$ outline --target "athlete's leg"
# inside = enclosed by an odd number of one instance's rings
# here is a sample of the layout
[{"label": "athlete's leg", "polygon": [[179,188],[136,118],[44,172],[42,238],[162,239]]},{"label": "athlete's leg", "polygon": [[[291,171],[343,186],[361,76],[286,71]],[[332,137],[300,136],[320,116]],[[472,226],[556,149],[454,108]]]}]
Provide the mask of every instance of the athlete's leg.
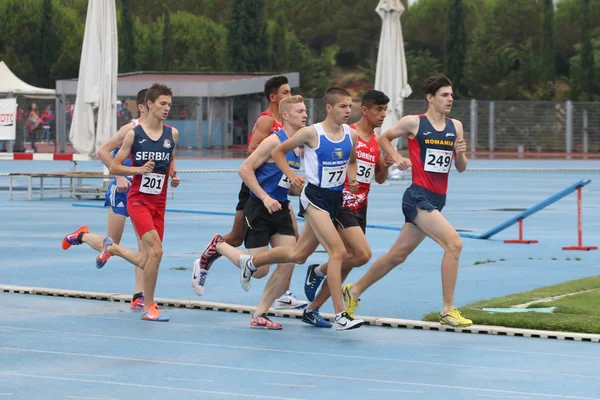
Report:
[{"label": "athlete's leg", "polygon": [[329,266],[328,283],[334,307],[335,313],[340,315],[344,310],[342,298],[341,277],[341,270],[343,261],[346,255],[346,250],[342,240],[327,212],[318,209],[310,204],[305,212],[306,220],[311,226],[315,235],[327,252],[329,256]]},{"label": "athlete's leg", "polygon": [[403,263],[406,259],[416,248],[423,240],[426,236],[424,232],[416,225],[409,223],[405,223],[397,239],[389,251],[376,260],[365,274],[359,281],[352,285],[350,292],[353,298],[358,299],[361,294],[372,285],[379,280],[397,266]]},{"label": "athlete's leg", "polygon": [[[347,250],[347,254],[343,262],[341,277],[342,283],[350,272],[352,268],[361,266],[368,262],[371,257],[371,251],[370,246],[360,226],[354,226],[344,229],[337,229]],[[330,296],[330,290],[326,280],[314,300],[308,307],[309,310],[319,309],[327,300]],[[325,263],[320,269],[327,274],[328,263]]]},{"label": "athlete's leg", "polygon": [[446,313],[454,307],[454,293],[457,277],[459,260],[463,244],[461,238],[452,226],[438,210],[430,212],[423,210],[418,210],[417,216],[415,222],[425,234],[435,241],[443,248],[444,252],[441,269],[442,275],[443,306],[442,313]]},{"label": "athlete's leg", "polygon": [[236,210],[236,215],[235,213],[234,222],[231,230],[232,231],[222,237],[226,243],[234,247],[238,247],[242,245],[244,238],[243,226],[244,222],[243,217],[243,210]]},{"label": "athlete's leg", "polygon": [[[281,264],[278,264],[265,287],[260,301],[255,312],[258,314],[266,313],[281,292],[286,290],[286,284],[293,273],[294,263],[285,263]],[[293,246],[296,242],[296,238],[293,236],[289,236],[277,234],[271,237],[271,244],[273,248],[281,246]]]},{"label": "athlete's leg", "polygon": [[107,219],[107,231],[106,235],[112,239],[116,244],[120,244],[122,237],[127,217],[124,215],[115,213],[111,207],[109,207]]},{"label": "athlete's leg", "polygon": [[143,234],[141,238],[147,252],[147,259],[144,265],[144,304],[144,311],[147,311],[149,307],[155,304],[154,299],[159,267],[163,254],[162,243],[159,234],[156,230],[151,230]]},{"label": "athlete's leg", "polygon": [[[299,231],[296,217],[292,208],[291,203],[289,206],[289,210],[293,225],[295,233],[296,241],[299,239]],[[290,290],[292,274],[289,274],[289,275],[286,282],[284,286],[285,286],[284,290],[288,291]]]}]

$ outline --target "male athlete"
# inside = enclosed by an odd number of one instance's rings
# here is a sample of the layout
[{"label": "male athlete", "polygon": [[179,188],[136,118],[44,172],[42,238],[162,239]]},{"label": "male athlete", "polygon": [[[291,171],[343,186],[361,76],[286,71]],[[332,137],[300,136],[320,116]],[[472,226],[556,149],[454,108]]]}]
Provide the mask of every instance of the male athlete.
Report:
[{"label": "male athlete", "polygon": [[[357,283],[345,285],[343,291],[346,310],[349,315],[354,315],[360,295],[368,288],[405,260],[425,238],[429,237],[440,245],[444,251],[441,267],[442,277],[443,307],[440,313],[440,323],[457,327],[471,326],[472,321],[463,317],[460,312],[454,305],[454,293],[458,270],[459,259],[463,244],[457,232],[441,213],[446,201],[448,175],[454,157],[456,169],[463,173],[467,168],[466,143],[463,137],[463,127],[460,121],[448,118],[447,114],[451,111],[453,96],[451,82],[444,74],[438,74],[425,79],[424,90],[428,108],[425,114],[405,116],[395,125],[380,136],[380,145],[384,152],[391,155],[400,169],[405,170],[412,166],[412,185],[405,191],[402,202],[402,209],[406,221],[396,241],[388,252],[378,259]],[[403,157],[391,146],[391,141],[402,136],[407,136],[409,144],[409,160]]]},{"label": "male athlete", "polygon": [[293,136],[277,147],[272,154],[272,158],[294,187],[304,186],[304,177],[298,176],[288,164],[284,155],[298,147],[304,146],[304,163],[307,184],[300,195],[300,214],[306,221],[295,247],[285,246],[276,247],[265,253],[253,257],[234,248],[226,243],[212,243],[207,250],[224,255],[233,263],[240,266],[240,283],[247,292],[250,288],[252,274],[262,266],[278,263],[288,263],[303,264],[321,243],[329,255],[328,282],[336,314],[335,325],[337,330],[346,330],[360,327],[365,321],[352,319],[344,310],[342,297],[341,278],[342,263],[346,255],[344,244],[334,224],[342,206],[343,198],[342,192],[347,175],[350,192],[357,192],[355,145],[357,141],[357,133],[346,124],[351,112],[352,98],[345,89],[335,87],[327,90],[325,97],[327,116],[323,122],[301,129]]},{"label": "male athlete", "polygon": [[[127,198],[132,179],[132,177],[118,176],[110,182],[105,195],[105,206],[109,207],[107,222],[107,229],[106,236],[112,238],[115,243],[119,244],[123,234],[126,220],[129,215],[127,212]],[[118,132],[109,139],[98,151],[98,155],[105,166],[109,169],[115,155],[122,144],[125,137],[128,131],[133,129],[138,125],[143,123],[147,116],[147,112],[145,104],[147,89],[144,89],[138,92],[136,100],[139,114],[139,119],[135,119],[120,128]],[[134,266],[135,280],[135,285],[134,292],[131,303],[131,308],[135,310],[141,310],[144,304],[143,289],[143,270]],[[136,236],[138,243],[138,250],[141,251],[142,247],[141,241],[136,232]],[[128,157],[123,164],[127,166],[131,166],[131,161]],[[100,242],[100,247],[95,249],[100,252],[102,247]]]},{"label": "male athlete", "polygon": [[[361,108],[362,118],[355,124],[349,126],[358,132],[358,141],[356,147],[358,192],[354,193],[350,192],[347,179],[343,193],[343,204],[336,221],[337,228],[346,248],[347,254],[342,266],[342,283],[346,278],[352,268],[362,266],[370,260],[371,256],[370,246],[365,236],[367,219],[367,207],[369,191],[373,180],[380,184],[385,182],[388,174],[388,167],[394,163],[393,159],[388,156],[382,157],[374,130],[382,125],[390,98],[382,92],[375,90],[370,90],[362,97]],[[319,309],[330,296],[329,285],[324,285],[315,298],[315,294],[327,272],[327,263],[320,265],[312,265],[308,267],[305,285],[305,294],[311,303],[304,312],[302,321],[317,327],[331,327],[330,323],[324,320],[319,313]]]},{"label": "male athlete", "polygon": [[[269,245],[274,248],[278,246],[294,246],[296,242],[296,233],[289,209],[288,193],[299,196],[302,186],[293,186],[271,158],[272,151],[295,134],[300,129],[305,126],[307,117],[304,101],[301,96],[292,96],[282,100],[279,107],[283,124],[283,128],[263,141],[244,163],[239,170],[239,174],[250,190],[250,199],[247,203],[244,211],[245,229],[245,246],[252,255],[263,254],[269,250]],[[282,329],[281,325],[270,320],[267,315],[268,310],[281,292],[285,290],[293,271],[294,263],[284,263],[278,265],[266,285],[260,302],[250,322],[251,327],[277,330]],[[285,154],[287,165],[293,170],[298,171],[300,167],[300,148],[295,148]],[[254,277],[262,277],[269,273],[269,265],[265,265],[254,273]],[[216,235],[211,242],[210,247],[215,247],[224,240],[222,236]]]},{"label": "male athlete", "polygon": [[[268,109],[260,114],[248,138],[248,154],[251,155],[261,142],[270,135],[279,131],[282,127],[279,106],[281,100],[291,96],[291,89],[286,76],[276,76],[266,81],[264,88],[264,94],[269,103]],[[239,247],[244,240],[244,225],[243,212],[250,195],[250,191],[246,184],[242,182],[237,204],[233,227],[231,232],[223,236],[225,242],[234,247]],[[217,253],[208,252],[209,244],[203,252],[204,263],[200,258],[195,260],[192,276],[192,287],[197,295],[203,296],[207,277],[211,264],[221,256]],[[298,309],[306,306],[307,302],[298,300],[289,290],[291,280],[287,280],[286,291],[273,303],[276,309]],[[298,229],[296,221],[292,208],[290,212],[296,233]]]},{"label": "male athlete", "polygon": [[[154,301],[154,296],[160,262],[163,254],[162,244],[168,179],[172,177],[171,186],[177,187],[180,181],[176,171],[174,156],[178,133],[176,129],[163,124],[169,113],[172,103],[172,90],[166,86],[157,83],[149,87],[146,98],[146,105],[148,109],[148,117],[144,122],[128,132],[119,151],[111,164],[110,172],[115,175],[125,176],[134,175],[128,198],[127,210],[138,235],[142,239],[143,249],[141,253],[133,251],[118,245],[109,237],[103,238],[88,232],[87,227],[83,227],[63,238],[63,248],[84,243],[103,241],[102,250],[96,259],[96,267],[101,269],[112,255],[118,256],[143,269],[145,299],[142,320],[166,322],[170,319],[159,311]],[[127,157],[131,157],[132,166],[122,165]]]}]

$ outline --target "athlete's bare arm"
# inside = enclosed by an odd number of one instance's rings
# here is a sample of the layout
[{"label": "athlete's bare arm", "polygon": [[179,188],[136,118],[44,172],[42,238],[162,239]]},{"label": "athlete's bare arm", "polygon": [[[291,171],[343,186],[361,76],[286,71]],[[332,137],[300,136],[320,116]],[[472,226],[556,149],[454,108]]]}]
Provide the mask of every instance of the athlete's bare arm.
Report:
[{"label": "athlete's bare arm", "polygon": [[[117,148],[121,146],[127,132],[135,127],[135,122],[131,122],[126,124],[119,129],[116,134],[109,138],[98,151],[98,155],[105,166],[109,169],[113,159],[114,159],[111,153]],[[127,178],[121,176],[117,176],[116,179],[117,192],[124,193],[128,190],[131,184]]]},{"label": "athlete's bare arm", "polygon": [[456,129],[455,154],[456,152],[455,165],[457,170],[461,173],[465,171],[467,167],[467,159],[466,155],[467,147],[466,142],[464,136],[463,126],[461,122],[455,119],[452,119]]},{"label": "athlete's bare arm", "polygon": [[252,130],[252,137],[248,147],[248,153],[251,154],[259,145],[262,141],[270,135],[274,120],[274,118],[268,115],[264,115],[259,117],[254,126]]},{"label": "athlete's bare arm", "polygon": [[281,143],[278,136],[274,135],[267,138],[259,144],[255,151],[251,153],[244,163],[243,163],[238,172],[244,182],[256,196],[264,202],[266,207],[270,213],[281,209],[280,203],[269,196],[260,185],[255,174],[255,170],[263,164],[271,159],[271,154],[276,147]]},{"label": "athlete's bare arm", "polygon": [[313,148],[317,146],[318,142],[318,138],[316,130],[312,125],[301,129],[293,136],[275,148],[272,153],[272,158],[279,168],[289,179],[293,188],[302,188],[304,185],[304,177],[298,176],[296,174],[289,166],[285,157],[286,153],[298,147],[304,146],[305,144]]},{"label": "athlete's bare arm", "polygon": [[390,166],[394,164],[394,159],[390,155],[386,154],[384,156],[380,156],[377,163],[375,167],[375,181],[380,184],[382,184],[386,181],[388,174]]},{"label": "athlete's bare arm", "polygon": [[379,139],[380,146],[385,153],[393,157],[395,162],[400,170],[405,170],[411,166],[410,160],[400,155],[391,143],[395,139],[405,136],[411,139],[415,136],[418,131],[419,125],[419,117],[416,115],[409,115],[402,118],[393,126],[382,134]]},{"label": "athlete's bare arm", "polygon": [[178,131],[176,128],[172,128],[172,132],[174,141],[174,144],[170,166],[169,174],[171,178],[171,186],[174,188],[178,187],[180,183],[180,178],[178,177],[175,160],[176,160],[175,154],[176,152],[176,147],[178,140]]},{"label": "athlete's bare arm", "polygon": [[347,175],[349,191],[353,193],[358,192],[359,185],[356,179],[357,177],[356,149],[356,147],[358,140],[358,134],[355,129],[350,129],[350,133],[351,139],[353,144],[350,153],[350,157],[348,163],[347,171]]},{"label": "athlete's bare arm", "polygon": [[107,140],[98,151],[98,155],[101,160],[106,167],[106,168],[110,168],[113,158],[111,154],[115,149],[121,146],[125,137],[127,133],[135,127],[135,122],[131,122],[124,125],[117,131],[117,133]]},{"label": "athlete's bare arm", "polygon": [[143,175],[141,174],[152,172],[154,165],[154,160],[149,160],[144,166],[138,167],[130,167],[122,165],[126,158],[130,155],[135,135],[134,130],[129,130],[126,135],[120,148],[119,151],[110,165],[110,173],[114,175],[126,176],[131,175]]}]

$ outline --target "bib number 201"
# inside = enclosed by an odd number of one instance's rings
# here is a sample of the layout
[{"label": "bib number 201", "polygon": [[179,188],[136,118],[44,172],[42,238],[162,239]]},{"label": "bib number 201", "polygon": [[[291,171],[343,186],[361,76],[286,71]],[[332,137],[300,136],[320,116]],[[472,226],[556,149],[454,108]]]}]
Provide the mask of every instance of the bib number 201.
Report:
[{"label": "bib number 201", "polygon": [[154,194],[152,195],[160,194],[162,191],[165,179],[165,175],[163,174],[147,173],[142,176],[142,181],[140,187],[140,192],[148,194]]}]

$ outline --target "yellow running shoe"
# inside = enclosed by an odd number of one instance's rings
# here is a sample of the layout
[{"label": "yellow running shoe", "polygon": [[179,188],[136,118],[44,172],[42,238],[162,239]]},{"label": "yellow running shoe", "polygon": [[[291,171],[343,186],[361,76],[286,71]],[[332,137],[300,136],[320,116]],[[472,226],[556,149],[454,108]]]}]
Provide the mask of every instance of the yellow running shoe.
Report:
[{"label": "yellow running shoe", "polygon": [[449,325],[455,327],[467,327],[473,324],[472,320],[466,318],[462,316],[460,311],[456,308],[452,308],[448,313],[444,314],[440,314],[440,323],[443,325]]},{"label": "yellow running shoe", "polygon": [[351,295],[350,291],[353,284],[346,284],[343,288],[342,292],[343,296],[343,300],[346,312],[353,318],[355,317],[355,309],[359,307],[359,299],[353,298]]}]

